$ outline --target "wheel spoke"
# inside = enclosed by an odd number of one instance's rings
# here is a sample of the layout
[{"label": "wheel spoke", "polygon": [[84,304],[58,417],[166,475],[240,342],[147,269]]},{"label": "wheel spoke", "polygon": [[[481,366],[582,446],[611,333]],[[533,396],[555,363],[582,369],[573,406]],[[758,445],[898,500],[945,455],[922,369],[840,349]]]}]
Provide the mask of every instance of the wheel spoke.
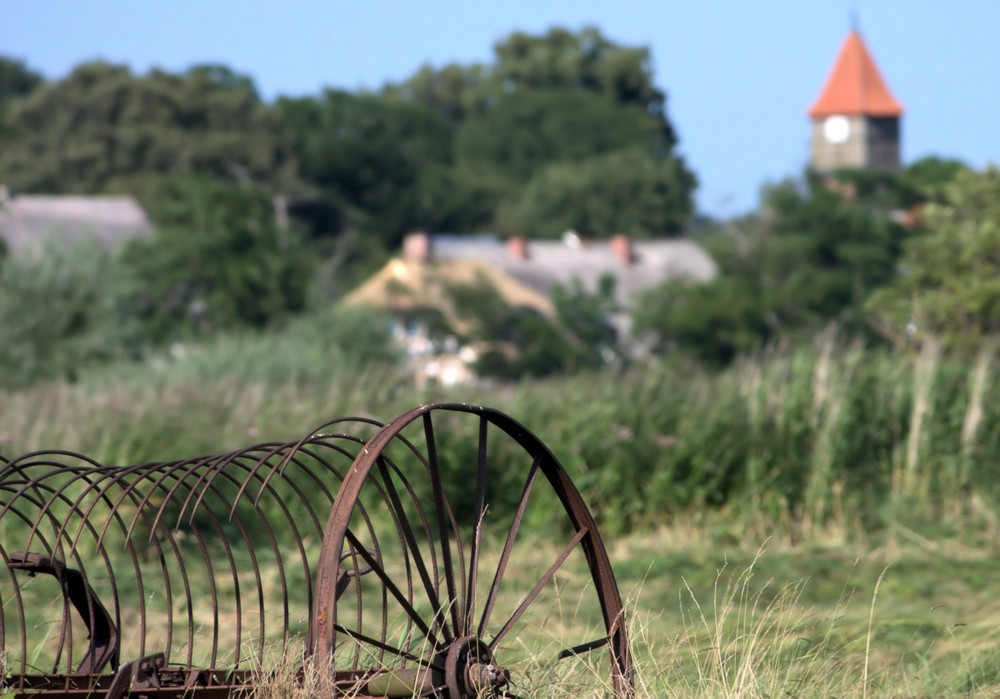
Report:
[{"label": "wheel spoke", "polygon": [[463,635],[467,635],[472,627],[475,610],[475,596],[478,573],[478,567],[481,542],[483,518],[485,514],[486,467],[488,420],[482,415],[480,421],[476,481],[476,491],[474,511],[474,535],[471,547],[468,585],[466,595],[466,604],[464,624],[462,631]]},{"label": "wheel spoke", "polygon": [[398,657],[414,662],[423,667],[429,668],[443,672],[444,668],[439,666],[409,652],[385,643],[375,638],[335,623],[333,626],[336,631],[345,635],[354,640],[368,644],[382,651],[388,652]]},{"label": "wheel spoke", "polygon": [[[454,573],[451,557],[451,547],[449,543],[449,529],[445,498],[440,474],[432,421],[430,413],[425,413],[423,417],[423,423],[428,459],[434,493],[435,503],[441,548],[442,562],[444,569],[453,629],[458,633],[460,626]],[[445,623],[442,628],[448,641],[452,640]],[[436,611],[443,614],[444,609],[436,605]]]},{"label": "wheel spoke", "polygon": [[393,597],[399,602],[403,609],[413,622],[436,648],[440,644],[435,635],[424,621],[421,616],[413,607],[406,597],[371,553],[360,542],[349,528],[346,532],[347,539],[355,549],[357,553],[370,567]]},{"label": "wheel spoke", "polygon": [[484,630],[488,624],[497,595],[507,567],[515,539],[517,535],[540,464],[542,456],[540,454],[535,456],[522,493],[494,578],[477,632],[478,637],[482,637]]},{"label": "wheel spoke", "polygon": [[[382,475],[389,504],[396,514],[397,525],[413,557],[414,564],[422,581],[430,603],[435,612],[434,619],[439,619],[441,607],[434,583],[431,579],[408,517],[405,512],[397,490],[384,459],[379,459],[379,467]],[[446,642],[451,640],[451,635],[444,624],[443,632]],[[433,547],[433,542],[429,540],[429,545]]]},{"label": "wheel spoke", "polygon": [[560,555],[549,568],[529,594],[525,598],[505,624],[489,643],[491,652],[504,636],[536,598],[538,594],[560,567],[572,551],[588,533],[587,529],[583,528],[571,539]]},{"label": "wheel spoke", "polygon": [[607,645],[610,640],[609,636],[598,639],[563,650],[559,653],[558,658],[560,660],[577,655],[579,655]]}]

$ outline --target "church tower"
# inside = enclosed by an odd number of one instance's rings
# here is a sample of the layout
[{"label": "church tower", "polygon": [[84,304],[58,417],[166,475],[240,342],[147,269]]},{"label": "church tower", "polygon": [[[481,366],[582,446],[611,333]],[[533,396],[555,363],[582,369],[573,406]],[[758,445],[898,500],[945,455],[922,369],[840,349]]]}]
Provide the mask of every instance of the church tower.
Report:
[{"label": "church tower", "polygon": [[900,169],[900,120],[904,109],[890,92],[857,29],[850,32],[842,46],[829,76],[819,96],[807,112],[812,122],[811,166],[814,171],[827,172],[840,168],[867,168],[895,171]]}]

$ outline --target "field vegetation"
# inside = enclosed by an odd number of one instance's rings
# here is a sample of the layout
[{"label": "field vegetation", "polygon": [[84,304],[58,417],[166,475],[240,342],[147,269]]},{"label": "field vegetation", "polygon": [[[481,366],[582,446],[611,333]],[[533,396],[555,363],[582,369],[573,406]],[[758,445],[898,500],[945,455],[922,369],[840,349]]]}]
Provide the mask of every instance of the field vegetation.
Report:
[{"label": "field vegetation", "polygon": [[[266,439],[292,439],[327,418],[357,413],[385,420],[406,407],[438,399],[488,404],[514,415],[550,445],[580,487],[603,529],[629,610],[642,696],[991,696],[998,686],[996,543],[1000,527],[995,471],[998,445],[997,384],[993,367],[938,353],[866,349],[825,334],[810,348],[769,347],[720,371],[664,362],[530,383],[416,391],[393,364],[358,364],[330,349],[324,338],[290,332],[283,336],[227,338],[135,366],[109,370],[73,384],[59,381],[1,394],[0,431],[4,455],[55,447],[82,451],[106,463],[135,463],[222,451]],[[449,479],[467,477],[468,463],[442,458]],[[444,436],[458,448],[475,442],[474,433]],[[554,523],[539,515],[525,527],[546,529]],[[268,691],[292,692],[276,680]]]}]

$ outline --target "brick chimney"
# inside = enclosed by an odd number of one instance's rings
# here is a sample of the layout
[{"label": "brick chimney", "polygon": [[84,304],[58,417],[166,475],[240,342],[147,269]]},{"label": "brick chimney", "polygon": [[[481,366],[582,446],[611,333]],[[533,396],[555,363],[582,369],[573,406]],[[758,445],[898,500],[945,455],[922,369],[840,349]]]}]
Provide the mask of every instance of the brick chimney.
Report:
[{"label": "brick chimney", "polygon": [[524,261],[530,258],[527,239],[519,236],[515,236],[507,239],[506,246],[508,253],[512,258]]},{"label": "brick chimney", "polygon": [[635,261],[635,257],[632,242],[630,238],[623,234],[614,234],[610,240],[610,248],[613,256],[623,264],[627,266],[632,265]]},{"label": "brick chimney", "polygon": [[415,230],[406,235],[403,242],[403,259],[409,262],[429,262],[432,258],[432,243],[430,235],[425,230]]}]

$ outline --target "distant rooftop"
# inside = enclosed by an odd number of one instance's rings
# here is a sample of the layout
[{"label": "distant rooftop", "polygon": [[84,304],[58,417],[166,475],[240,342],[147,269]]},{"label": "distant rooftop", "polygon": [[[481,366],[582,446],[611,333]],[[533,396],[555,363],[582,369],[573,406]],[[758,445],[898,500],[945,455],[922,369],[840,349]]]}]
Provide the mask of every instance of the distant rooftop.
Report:
[{"label": "distant rooftop", "polygon": [[844,42],[821,94],[807,112],[810,118],[819,118],[836,115],[853,116],[898,117],[903,114],[903,107],[891,93],[858,31],[852,30]]},{"label": "distant rooftop", "polygon": [[438,260],[482,260],[498,268],[527,286],[546,296],[550,295],[555,285],[569,286],[576,278],[591,292],[596,290],[599,280],[606,275],[615,278],[618,301],[623,306],[630,306],[636,294],[669,280],[708,281],[716,275],[717,267],[713,259],[695,242],[685,239],[630,239],[620,235],[609,239],[589,241],[569,236],[561,240],[527,240],[516,238],[503,241],[495,237],[453,236],[436,236],[432,237],[432,258]]},{"label": "distant rooftop", "polygon": [[67,242],[92,237],[107,246],[133,237],[150,234],[152,227],[144,211],[133,198],[125,196],[33,195],[11,195],[0,187],[0,235],[12,250],[21,249],[51,236]]}]

